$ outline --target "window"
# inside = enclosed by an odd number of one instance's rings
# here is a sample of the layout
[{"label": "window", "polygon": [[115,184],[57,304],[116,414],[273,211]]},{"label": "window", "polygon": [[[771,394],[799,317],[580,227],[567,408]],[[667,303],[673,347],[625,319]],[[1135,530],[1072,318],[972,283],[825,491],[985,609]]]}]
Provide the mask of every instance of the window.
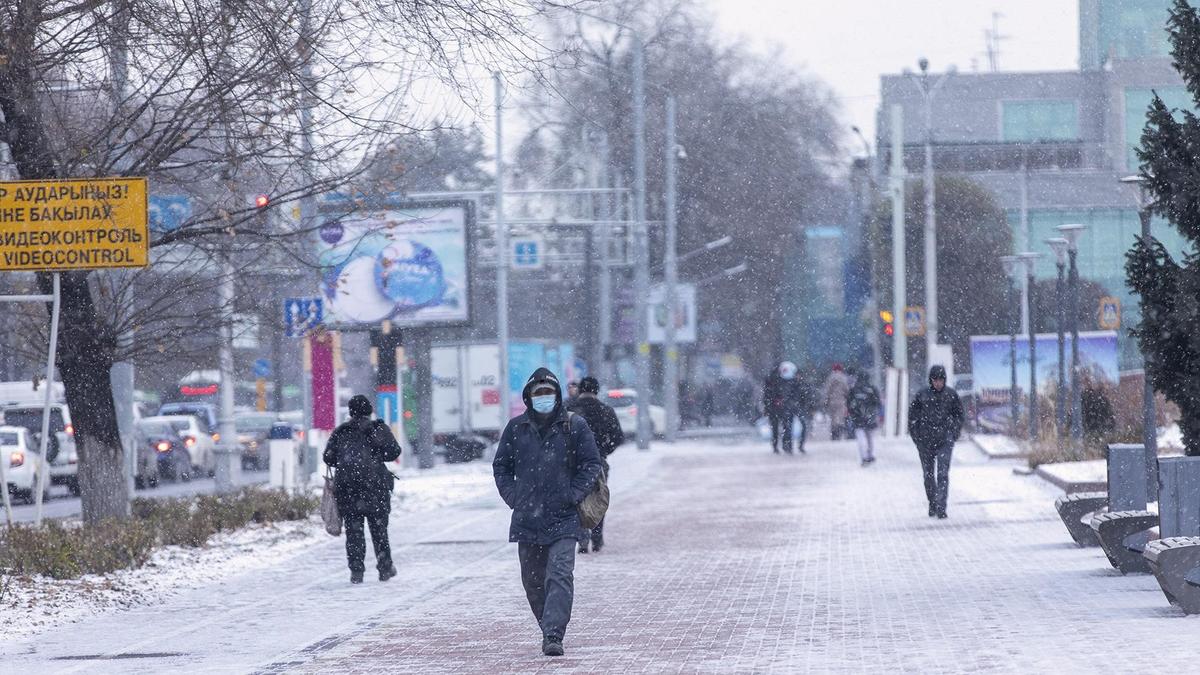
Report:
[{"label": "window", "polygon": [[1127,148],[1127,168],[1133,172],[1140,166],[1134,149],[1140,146],[1141,136],[1146,123],[1146,115],[1153,97],[1156,92],[1171,111],[1188,110],[1195,110],[1194,102],[1184,87],[1173,86],[1150,89],[1126,89],[1124,93],[1125,103],[1125,137]]},{"label": "window", "polygon": [[1032,100],[1030,101],[1005,101],[1002,105],[1002,140],[1013,142],[1025,142],[1075,140],[1079,138],[1078,108],[1075,101],[1065,100]]},{"label": "window", "polygon": [[1098,35],[1101,61],[1111,56],[1121,59],[1168,56],[1169,52],[1168,36],[1165,28],[1170,4],[1170,0],[1101,0],[1099,7],[1099,28]]}]

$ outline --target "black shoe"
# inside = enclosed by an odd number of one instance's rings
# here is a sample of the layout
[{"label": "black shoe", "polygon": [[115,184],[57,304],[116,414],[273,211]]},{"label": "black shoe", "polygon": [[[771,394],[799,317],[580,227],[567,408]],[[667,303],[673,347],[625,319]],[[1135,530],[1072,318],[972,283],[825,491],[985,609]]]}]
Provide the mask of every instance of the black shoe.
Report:
[{"label": "black shoe", "polygon": [[937,518],[940,519],[944,519],[948,518],[948,514],[946,512],[942,511],[937,513]]},{"label": "black shoe", "polygon": [[798,447],[798,452],[801,454],[806,454],[806,451],[804,447],[803,446],[799,446],[801,447]]},{"label": "black shoe", "polygon": [[592,549],[592,552],[599,552],[603,545],[603,540],[593,540],[591,545]]},{"label": "black shoe", "polygon": [[790,455],[794,454],[793,453],[792,449],[788,448],[785,448],[784,451],[786,454]]},{"label": "black shoe", "polygon": [[578,549],[578,554],[586,554],[589,552],[587,542],[580,542]]},{"label": "black shoe", "polygon": [[773,453],[776,454],[780,454],[780,450],[777,448],[773,448]]},{"label": "black shoe", "polygon": [[930,505],[929,507],[928,514],[929,517],[935,517],[938,513],[936,508],[934,506]]},{"label": "black shoe", "polygon": [[564,651],[561,639],[552,637],[548,637],[543,640],[542,650],[544,655],[549,656],[562,656]]},{"label": "black shoe", "polygon": [[389,568],[379,571],[379,579],[381,582],[385,582],[394,577],[397,576],[398,572],[393,564]]},{"label": "black shoe", "polygon": [[363,583],[364,575],[364,571],[352,571],[350,580],[352,584],[359,584]]}]

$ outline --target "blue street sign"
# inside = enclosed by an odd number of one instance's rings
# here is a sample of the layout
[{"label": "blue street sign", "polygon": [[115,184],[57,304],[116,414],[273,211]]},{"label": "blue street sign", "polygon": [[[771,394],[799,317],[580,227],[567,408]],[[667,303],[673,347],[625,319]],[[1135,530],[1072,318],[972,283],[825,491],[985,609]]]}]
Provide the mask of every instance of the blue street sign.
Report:
[{"label": "blue street sign", "polygon": [[285,329],[285,334],[289,337],[303,337],[323,323],[323,300],[318,297],[309,297],[307,298],[288,298],[284,300],[283,310]]},{"label": "blue street sign", "polygon": [[148,213],[149,229],[154,232],[165,233],[179,229],[187,219],[191,217],[192,211],[189,197],[182,195],[151,195],[148,200]]},{"label": "blue street sign", "polygon": [[271,376],[271,365],[268,359],[264,358],[260,358],[255,360],[253,367],[254,374],[256,378],[266,378]]},{"label": "blue street sign", "polygon": [[512,245],[512,267],[518,269],[538,269],[542,267],[541,243],[540,239],[528,238],[526,239],[514,239]]}]

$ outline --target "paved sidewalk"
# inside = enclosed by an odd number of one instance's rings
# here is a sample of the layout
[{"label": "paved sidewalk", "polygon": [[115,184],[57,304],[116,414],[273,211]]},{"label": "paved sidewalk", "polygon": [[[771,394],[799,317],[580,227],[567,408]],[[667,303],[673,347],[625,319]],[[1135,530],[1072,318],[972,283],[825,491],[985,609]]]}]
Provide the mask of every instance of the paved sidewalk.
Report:
[{"label": "paved sidewalk", "polygon": [[1168,606],[1152,577],[1117,575],[1097,549],[1075,549],[1053,510],[1055,491],[1035,478],[1012,476],[1010,462],[989,462],[969,445],[960,445],[951,479],[950,520],[927,519],[915,452],[909,444],[886,444],[876,465],[860,469],[851,443],[816,443],[806,457],[773,456],[763,444],[712,443],[640,452],[629,446],[613,457],[614,504],[605,551],[578,558],[576,605],[563,659],[540,657],[540,638],[520,588],[514,546],[505,543],[507,513],[492,496],[394,522],[399,579],[349,587],[338,540],[297,556],[292,567],[232,579],[219,587],[183,594],[163,607],[143,608],[67,627],[15,650],[0,647],[0,658],[19,672],[157,672],[161,671],[494,673],[499,672],[1133,672],[1151,663],[1168,673],[1193,670],[1200,623]]}]

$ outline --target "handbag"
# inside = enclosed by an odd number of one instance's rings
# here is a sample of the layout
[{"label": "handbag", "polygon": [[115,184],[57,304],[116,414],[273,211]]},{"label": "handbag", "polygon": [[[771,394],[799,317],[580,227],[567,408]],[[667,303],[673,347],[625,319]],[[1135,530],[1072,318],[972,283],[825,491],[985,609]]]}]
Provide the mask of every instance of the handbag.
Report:
[{"label": "handbag", "polygon": [[334,483],[334,478],[331,470],[327,468],[324,480],[324,488],[320,505],[320,512],[326,532],[332,536],[340,536],[342,532],[342,520],[337,506]]}]

